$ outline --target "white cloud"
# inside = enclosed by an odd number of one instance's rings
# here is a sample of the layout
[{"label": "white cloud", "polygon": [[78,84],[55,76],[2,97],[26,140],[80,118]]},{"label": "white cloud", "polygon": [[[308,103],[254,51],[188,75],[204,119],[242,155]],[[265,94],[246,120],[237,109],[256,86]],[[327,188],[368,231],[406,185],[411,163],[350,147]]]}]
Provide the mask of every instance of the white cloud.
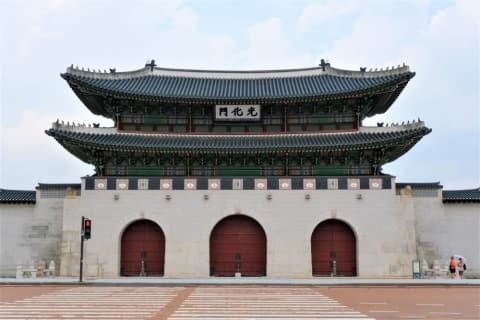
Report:
[{"label": "white cloud", "polygon": [[288,33],[284,30],[284,26],[281,19],[277,17],[273,17],[264,21],[253,24],[248,29],[248,46],[242,54],[242,64],[251,69],[273,69],[293,67],[303,67],[311,65],[312,58],[310,54],[306,53],[295,55],[292,51],[292,35]]},{"label": "white cloud", "polygon": [[317,3],[319,2],[312,3],[306,6],[297,21],[297,27],[300,32],[302,32],[322,24],[331,20],[337,20],[342,17],[358,10],[364,3],[364,1],[345,1],[331,0],[324,2]]},{"label": "white cloud", "polygon": [[3,18],[9,20],[15,18],[19,18],[25,23],[19,31],[19,35],[16,40],[16,49],[19,56],[23,58],[31,56],[33,53],[35,43],[41,42],[47,39],[56,39],[60,38],[60,33],[47,27],[45,27],[52,15],[61,14],[76,6],[77,2],[78,1],[74,0],[68,2],[60,0],[50,0],[46,1],[37,1],[26,6],[21,2],[14,4],[18,7],[12,7],[10,12],[10,10],[6,12],[7,16]]},{"label": "white cloud", "polygon": [[172,17],[174,24],[174,28],[178,30],[191,31],[195,32],[197,30],[198,26],[198,19],[197,15],[193,12],[193,10],[187,7],[183,7],[178,9]]},{"label": "white cloud", "polygon": [[[80,176],[93,173],[93,167],[83,163],[65,150],[51,137],[47,135],[44,131],[50,128],[52,122],[56,121],[56,115],[35,112],[27,108],[22,114],[21,121],[17,125],[0,127],[1,146],[0,161],[0,181],[3,188],[31,188],[38,182],[78,182]],[[84,122],[88,123],[99,122],[99,118],[92,115],[82,114],[65,113],[61,115],[67,119],[75,119],[75,123]],[[111,120],[103,120],[102,126],[112,126]]]},{"label": "white cloud", "polygon": [[428,9],[429,3],[425,2],[413,9],[408,5],[405,12],[393,13],[387,5],[378,2],[376,7],[371,6],[368,12],[359,9],[351,13],[355,15],[350,32],[333,42],[318,57],[328,57],[334,67],[357,69],[362,66],[375,68],[396,65],[405,61],[417,74],[387,113],[367,120],[364,124],[371,125],[380,122],[400,122],[420,118],[433,129],[432,133],[423,139],[408,153],[384,168],[386,172],[396,174],[400,180],[429,181],[441,180],[447,188],[459,188],[467,180],[471,181],[465,187],[474,187],[480,183],[479,164],[480,128],[479,117],[479,24],[477,14],[480,10],[478,2],[458,1],[451,5],[432,14]]},{"label": "white cloud", "polygon": [[[18,181],[11,172],[18,168],[27,168],[25,181],[36,182],[33,175],[50,174],[51,179],[65,181],[66,171],[73,170],[70,177],[77,177],[90,172],[92,168],[83,165],[43,132],[58,117],[71,121],[99,122],[102,118],[91,115],[56,74],[72,63],[92,68],[126,70],[140,68],[146,59],[155,58],[158,66],[207,69],[258,69],[312,67],[322,58],[329,58],[334,67],[357,69],[361,66],[377,68],[407,62],[417,74],[388,112],[379,117],[380,121],[400,122],[420,117],[435,130],[406,155],[387,167],[403,181],[415,176],[425,180],[441,180],[444,185],[465,183],[465,176],[473,177],[465,187],[471,187],[473,178],[478,180],[479,75],[478,32],[477,14],[480,10],[478,1],[459,1],[451,5],[445,2],[435,14],[431,13],[432,2],[336,1],[316,2],[306,5],[296,18],[298,3],[289,6],[295,9],[285,14],[272,7],[269,11],[251,13],[257,20],[240,17],[238,12],[216,11],[220,7],[205,1],[201,10],[180,1],[125,1],[107,1],[45,0],[41,1],[10,2],[0,15],[3,30],[0,52],[3,62],[1,95],[2,111],[2,160],[2,179]],[[231,16],[235,23],[216,25],[215,14]],[[451,153],[469,159],[452,170],[444,169],[460,163]],[[210,11],[208,17],[203,14],[205,9]],[[48,168],[53,162],[56,170]],[[339,26],[343,32],[336,33]]]},{"label": "white cloud", "polygon": [[[53,139],[45,134],[44,131],[49,129],[52,123],[56,121],[59,117],[55,115],[35,112],[29,108],[23,111],[20,123],[14,126],[9,127],[5,126],[0,127],[0,132],[2,144],[2,149],[3,157],[7,157],[14,154],[23,156],[30,154],[35,158],[34,152],[49,150],[58,150],[58,144],[52,143]],[[60,116],[67,122],[84,123],[88,124],[101,122],[103,126],[112,126],[112,122],[108,120],[102,120],[96,116],[92,115],[86,117],[85,114],[80,114],[64,113]]]},{"label": "white cloud", "polygon": [[392,66],[404,61],[394,61],[405,42],[402,40],[408,37],[409,30],[389,17],[378,17],[374,18],[368,17],[364,17],[359,19],[354,23],[352,32],[346,37],[336,40],[329,49],[323,52],[321,56],[329,58],[334,65],[340,65],[345,68],[357,69],[361,66],[366,66],[369,68]]},{"label": "white cloud", "polygon": [[65,0],[48,0],[47,5],[47,7],[53,9],[57,9],[67,4]]},{"label": "white cloud", "polygon": [[425,138],[408,154],[386,167],[404,180],[408,179],[427,180],[440,180],[448,188],[466,188],[478,186],[480,182],[480,140],[479,59],[479,25],[475,15],[479,5],[465,1],[458,1],[452,6],[439,11],[429,19],[414,33],[409,34],[410,40],[399,48],[397,56],[406,60],[417,74],[388,113],[378,118],[395,121],[414,118],[419,115],[434,131]]}]

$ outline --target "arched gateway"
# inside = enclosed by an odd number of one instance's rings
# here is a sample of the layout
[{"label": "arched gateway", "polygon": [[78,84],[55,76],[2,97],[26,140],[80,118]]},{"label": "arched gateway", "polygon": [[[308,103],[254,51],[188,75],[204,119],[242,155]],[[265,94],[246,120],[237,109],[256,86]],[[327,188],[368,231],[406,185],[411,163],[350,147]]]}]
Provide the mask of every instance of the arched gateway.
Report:
[{"label": "arched gateway", "polygon": [[235,215],[222,219],[214,228],[210,237],[210,276],[234,276],[238,271],[243,276],[266,276],[266,237],[263,229],[258,222],[251,218],[241,215]]},{"label": "arched gateway", "polygon": [[123,276],[164,276],[165,237],[161,228],[154,222],[147,220],[139,220],[129,225],[125,230],[122,236],[121,245],[121,265],[120,274]]},{"label": "arched gateway", "polygon": [[356,276],[356,242],[354,233],[348,225],[338,220],[330,219],[319,224],[312,233],[311,241],[312,261],[312,272],[313,276],[328,276],[332,275],[345,276]]}]

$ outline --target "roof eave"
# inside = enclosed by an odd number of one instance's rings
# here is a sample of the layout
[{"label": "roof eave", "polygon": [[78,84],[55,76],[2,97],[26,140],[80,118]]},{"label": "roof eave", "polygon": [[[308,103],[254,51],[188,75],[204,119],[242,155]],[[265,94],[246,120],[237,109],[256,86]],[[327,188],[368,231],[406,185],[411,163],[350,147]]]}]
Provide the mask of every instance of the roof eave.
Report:
[{"label": "roof eave", "polygon": [[[329,145],[300,145],[296,146],[288,145],[272,145],[271,149],[263,146],[256,148],[242,146],[236,147],[220,148],[210,147],[185,147],[182,143],[177,146],[173,146],[169,144],[162,146],[126,145],[127,144],[117,145],[105,144],[104,139],[99,143],[84,140],[79,140],[67,132],[61,130],[51,129],[45,132],[49,135],[55,138],[63,147],[83,161],[88,163],[93,164],[92,160],[88,158],[88,153],[81,150],[117,151],[124,152],[171,153],[193,153],[200,154],[223,153],[275,153],[288,151],[299,152],[314,152],[347,151],[377,149],[386,147],[394,149],[389,157],[384,158],[381,162],[386,163],[392,162],[412,148],[423,136],[429,133],[431,129],[423,127],[415,130],[406,131],[404,135],[384,141],[372,141],[358,142],[347,145],[343,144],[339,145],[335,144]],[[82,133],[82,139],[86,136]],[[189,138],[188,134],[185,138]]]},{"label": "roof eave", "polygon": [[[261,97],[247,98],[249,97],[191,97],[173,96],[149,95],[119,91],[93,86],[79,79],[66,74],[62,74],[76,94],[81,100],[94,114],[101,115],[107,118],[113,119],[113,116],[103,107],[103,103],[99,101],[95,104],[90,100],[94,99],[97,100],[97,97],[88,98],[86,92],[90,92],[92,96],[96,95],[100,96],[104,95],[118,98],[139,100],[154,101],[170,103],[201,104],[225,104],[230,102],[243,103],[273,104],[278,102],[291,103],[321,101],[337,100],[349,98],[358,98],[366,96],[385,95],[385,87],[396,86],[396,90],[385,98],[386,102],[375,106],[367,114],[367,116],[372,116],[376,114],[386,112],[396,99],[408,82],[416,73],[408,72],[406,78],[393,79],[390,83],[386,83],[372,87],[364,88],[357,90],[347,91],[317,95],[289,96]],[[78,89],[83,87],[83,90]]]}]

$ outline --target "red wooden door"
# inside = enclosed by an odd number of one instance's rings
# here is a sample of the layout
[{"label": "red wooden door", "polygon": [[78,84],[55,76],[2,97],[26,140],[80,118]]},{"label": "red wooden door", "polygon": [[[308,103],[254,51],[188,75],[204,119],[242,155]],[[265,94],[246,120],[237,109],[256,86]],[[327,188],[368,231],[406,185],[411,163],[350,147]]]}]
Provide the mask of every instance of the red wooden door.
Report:
[{"label": "red wooden door", "polygon": [[315,229],[311,238],[312,262],[312,272],[313,276],[330,276],[333,271],[334,260],[336,265],[336,275],[341,276],[356,276],[356,242],[354,234],[350,227],[341,221],[332,219],[320,223]]},{"label": "red wooden door", "polygon": [[144,262],[144,270],[147,276],[164,276],[164,270],[165,238],[163,232],[159,226],[153,222],[148,220],[139,220],[127,227],[122,236],[121,245],[121,276],[139,276],[142,269],[142,259]]},{"label": "red wooden door", "polygon": [[226,218],[220,221],[215,227],[211,234],[210,241],[210,276],[234,276],[236,272],[240,272],[244,276],[266,276],[266,237],[263,229],[254,219],[240,215],[234,215]]}]

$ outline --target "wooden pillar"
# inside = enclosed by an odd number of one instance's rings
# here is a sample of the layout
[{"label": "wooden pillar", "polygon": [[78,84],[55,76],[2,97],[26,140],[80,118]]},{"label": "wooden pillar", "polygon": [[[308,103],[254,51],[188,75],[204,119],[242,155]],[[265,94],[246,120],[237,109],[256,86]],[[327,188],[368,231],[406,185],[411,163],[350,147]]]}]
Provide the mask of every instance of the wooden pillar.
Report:
[{"label": "wooden pillar", "polygon": [[188,109],[188,130],[190,134],[192,131],[192,113],[191,106],[189,106]]},{"label": "wooden pillar", "polygon": [[289,164],[288,151],[285,155],[285,175],[287,176],[289,175],[289,171],[288,168]]}]

